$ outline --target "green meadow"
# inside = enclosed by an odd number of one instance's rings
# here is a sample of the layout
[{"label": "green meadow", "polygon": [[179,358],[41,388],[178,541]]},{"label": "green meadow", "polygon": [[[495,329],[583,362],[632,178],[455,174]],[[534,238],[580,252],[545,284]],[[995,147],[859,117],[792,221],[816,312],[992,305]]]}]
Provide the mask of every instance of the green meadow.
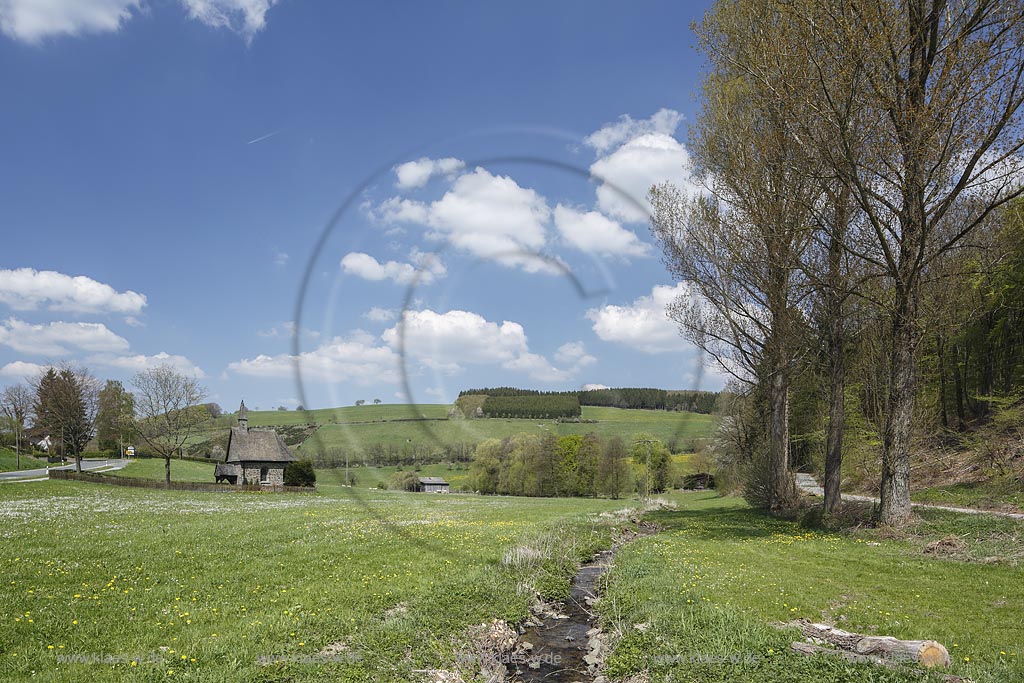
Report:
[{"label": "green meadow", "polygon": [[[519,498],[401,493],[371,489],[372,479],[357,468],[358,487],[343,487],[340,470],[321,470],[317,494],[207,493],[134,489],[68,481],[0,486],[3,549],[0,559],[0,681],[83,681],[424,681],[423,669],[452,669],[470,626],[497,618],[516,623],[526,618],[536,590],[548,598],[564,596],[576,565],[612,542],[613,530],[629,525],[620,511],[638,501]],[[665,496],[676,507],[647,514],[662,530],[621,547],[596,608],[606,631],[620,636],[606,665],[613,680],[641,674],[651,681],[885,681],[933,681],[910,672],[794,655],[787,649],[796,632],[774,629],[769,623],[799,618],[832,621],[850,630],[942,641],[955,658],[951,672],[981,683],[1023,681],[1024,524],[1008,520],[925,511],[909,533],[898,536],[872,528],[833,533],[763,516],[740,501],[707,492]],[[926,552],[931,541],[954,536],[964,541],[955,555],[939,556]],[[525,565],[503,559],[520,547],[544,549]],[[209,465],[174,460],[178,479]],[[139,460],[131,466],[163,471],[161,460]],[[452,480],[463,471],[439,469]],[[392,468],[373,468],[383,480]]]},{"label": "green meadow", "polygon": [[[1011,683],[1024,680],[1024,524],[1010,520],[926,510],[905,535],[868,528],[842,533],[804,527],[795,522],[769,518],[736,499],[719,498],[710,493],[678,494],[679,510],[654,512],[647,517],[664,530],[655,536],[640,539],[619,551],[600,610],[605,628],[624,633],[607,666],[613,677],[648,671],[651,681],[756,681],[770,683],[789,681],[921,681],[929,678],[869,665],[852,665],[836,658],[809,658],[789,653],[789,642],[802,639],[797,631],[775,629],[769,624],[802,618],[833,623],[846,630],[911,639],[935,639],[947,646],[953,661],[949,672],[979,683],[987,681]],[[940,557],[927,552],[929,542],[956,537],[964,544],[958,556]]]},{"label": "green meadow", "polygon": [[[564,593],[575,564],[608,544],[619,517],[599,514],[623,507],[623,501],[551,499],[531,500],[373,492],[363,496],[325,484],[319,494],[196,493],[135,489],[74,482],[46,482],[0,488],[4,553],[1,559],[0,680],[7,681],[354,681],[423,680],[414,670],[451,665],[459,637],[471,625],[498,618],[516,622],[526,618],[533,596],[523,581],[552,597]],[[536,537],[555,535],[560,554],[544,558],[526,574],[502,565],[505,552]]]},{"label": "green meadow", "polygon": [[[165,479],[165,461],[161,458],[135,458],[122,469],[107,471],[102,474],[109,476],[161,480]],[[171,477],[173,481],[214,483],[214,464],[178,459],[171,459]]]},{"label": "green meadow", "polygon": [[[431,418],[440,419],[446,418],[451,405],[439,404],[386,404],[351,406],[301,411],[249,410],[248,417],[250,426],[280,426],[304,424],[322,424]],[[230,426],[236,424],[236,417],[232,415],[225,415],[217,419],[218,426]]]},{"label": "green meadow", "polygon": [[[713,416],[694,413],[593,407],[582,407],[582,418],[596,422],[559,422],[551,420],[505,419],[500,418],[405,421],[395,421],[393,409],[403,406],[363,406],[359,408],[342,409],[348,417],[358,416],[362,409],[370,420],[363,422],[320,423],[321,427],[298,448],[299,452],[317,453],[339,449],[360,450],[375,443],[400,449],[410,444],[431,447],[457,443],[474,444],[489,438],[502,438],[521,433],[568,435],[594,433],[603,439],[619,436],[628,442],[641,433],[649,434],[665,443],[674,442],[681,448],[689,448],[695,440],[706,438],[712,431],[716,420]],[[447,406],[414,406],[429,418],[437,412],[447,413]],[[271,419],[262,413],[260,420]],[[379,416],[379,421],[373,422],[374,416]]]},{"label": "green meadow", "polygon": [[[13,450],[6,448],[0,448],[0,471],[14,471],[18,469],[19,458]],[[45,458],[39,458],[27,455],[23,453],[20,457],[20,469],[34,469],[48,466]]]}]

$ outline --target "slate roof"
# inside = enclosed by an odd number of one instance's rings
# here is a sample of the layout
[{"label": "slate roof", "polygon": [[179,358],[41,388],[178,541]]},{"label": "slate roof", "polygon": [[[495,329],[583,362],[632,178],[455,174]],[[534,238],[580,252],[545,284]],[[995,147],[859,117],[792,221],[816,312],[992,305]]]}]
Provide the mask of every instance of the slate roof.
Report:
[{"label": "slate roof", "polygon": [[428,485],[448,485],[448,482],[444,479],[440,477],[419,477],[418,479],[420,484]]},{"label": "slate roof", "polygon": [[224,461],[229,463],[248,462],[293,462],[299,460],[288,449],[277,433],[272,430],[248,429],[244,427],[232,427],[230,431],[226,457]]}]

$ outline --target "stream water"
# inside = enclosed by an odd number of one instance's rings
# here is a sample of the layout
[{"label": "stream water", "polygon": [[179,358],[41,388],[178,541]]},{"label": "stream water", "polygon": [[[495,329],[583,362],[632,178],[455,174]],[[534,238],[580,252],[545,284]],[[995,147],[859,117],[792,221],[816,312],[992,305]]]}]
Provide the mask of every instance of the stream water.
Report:
[{"label": "stream water", "polygon": [[554,607],[555,614],[544,614],[540,625],[528,626],[519,639],[533,646],[523,662],[508,664],[508,671],[514,680],[526,682],[565,683],[593,680],[593,675],[588,673],[588,666],[584,658],[588,652],[588,633],[597,623],[589,601],[597,597],[599,579],[609,569],[614,553],[611,549],[600,553],[590,562],[582,566],[572,581],[569,598],[562,604]]}]

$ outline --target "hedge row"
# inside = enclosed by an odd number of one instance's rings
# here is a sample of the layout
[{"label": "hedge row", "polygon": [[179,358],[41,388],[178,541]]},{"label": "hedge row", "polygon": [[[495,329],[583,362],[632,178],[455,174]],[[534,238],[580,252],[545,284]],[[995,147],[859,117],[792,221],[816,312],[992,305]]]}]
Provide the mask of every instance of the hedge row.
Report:
[{"label": "hedge row", "polygon": [[[539,401],[561,397],[573,397],[582,406],[613,407],[631,409],[666,410],[680,410],[697,413],[710,414],[714,409],[719,396],[718,392],[687,390],[668,390],[652,388],[615,388],[566,392],[549,392],[511,387],[498,387],[494,388],[470,389],[459,392],[460,398],[486,396],[490,399],[521,399],[523,403],[511,402],[507,403],[499,402],[493,405],[529,405],[531,401]],[[487,411],[486,402],[482,412],[490,414],[495,410]]]},{"label": "hedge row", "polygon": [[216,484],[197,482],[186,482],[172,481],[169,485],[163,481],[148,479],[105,476],[100,474],[65,470],[50,470],[48,474],[50,479],[79,481],[137,488],[213,492],[261,492],[310,493],[315,492],[315,488],[309,487],[278,486],[274,487],[262,487],[258,485],[245,485],[241,486],[225,484]]}]

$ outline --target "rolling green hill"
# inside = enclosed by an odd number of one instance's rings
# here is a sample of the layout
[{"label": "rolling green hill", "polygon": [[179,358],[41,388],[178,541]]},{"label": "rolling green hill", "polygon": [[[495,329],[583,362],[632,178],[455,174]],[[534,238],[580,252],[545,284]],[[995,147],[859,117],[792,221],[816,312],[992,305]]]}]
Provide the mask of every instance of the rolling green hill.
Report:
[{"label": "rolling green hill", "polygon": [[[311,435],[295,447],[296,453],[315,459],[347,452],[356,459],[372,450],[398,452],[415,451],[415,457],[420,460],[456,444],[468,448],[488,438],[502,438],[520,433],[543,434],[550,431],[557,435],[594,433],[603,438],[618,436],[629,442],[639,433],[647,433],[673,446],[676,452],[692,450],[696,440],[707,438],[715,426],[716,417],[702,414],[653,410],[641,410],[584,406],[581,419],[595,422],[559,422],[552,420],[491,418],[471,419],[448,419],[450,404],[387,404],[343,407],[308,411],[250,411],[248,415],[250,427],[278,427],[283,436],[294,432],[297,427],[312,424]],[[206,431],[196,436],[193,442],[207,442],[212,446],[218,438],[223,442],[227,428],[236,422],[234,414],[217,418]]]},{"label": "rolling green hill", "polygon": [[[320,424],[364,422],[371,421],[387,421],[428,418],[445,419],[451,406],[443,404],[384,404],[376,405],[351,406],[303,411],[249,411],[248,416],[250,426],[278,426],[304,424]],[[221,416],[216,422],[221,426],[234,425],[236,420],[235,414]]]},{"label": "rolling green hill", "polygon": [[[314,454],[340,449],[361,451],[375,444],[398,449],[414,446],[431,448],[460,443],[475,444],[489,438],[502,438],[523,432],[539,434],[549,431],[558,435],[594,433],[603,438],[618,436],[628,441],[639,433],[648,433],[667,443],[675,443],[677,451],[691,449],[694,440],[708,437],[715,423],[715,417],[691,413],[583,407],[582,419],[598,422],[560,422],[548,420],[486,418],[469,420],[459,419],[398,422],[394,421],[324,424],[298,448],[300,453]],[[426,415],[447,410],[447,406],[417,406]]]}]

